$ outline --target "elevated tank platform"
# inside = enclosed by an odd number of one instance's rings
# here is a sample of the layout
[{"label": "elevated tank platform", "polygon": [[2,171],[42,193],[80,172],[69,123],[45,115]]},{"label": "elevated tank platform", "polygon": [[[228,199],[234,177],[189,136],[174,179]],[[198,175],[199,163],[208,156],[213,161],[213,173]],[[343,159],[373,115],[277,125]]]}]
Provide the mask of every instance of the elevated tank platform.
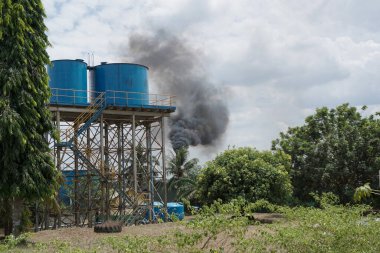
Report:
[{"label": "elevated tank platform", "polygon": [[[107,107],[102,113],[103,119],[113,123],[122,122],[131,122],[131,116],[135,114],[136,120],[143,121],[151,121],[157,118],[165,117],[169,117],[170,113],[175,112],[175,107],[166,108],[166,107],[143,108],[141,107],[117,107],[113,106],[111,107]],[[60,112],[61,117],[69,121],[73,121],[82,114],[87,112],[87,106],[79,105],[75,106],[71,105],[50,104],[48,109],[52,112]]]},{"label": "elevated tank platform", "polygon": [[[62,216],[39,221],[36,226],[36,230],[53,227],[72,226],[86,226],[91,227],[95,224],[106,221],[111,217],[122,220],[125,225],[145,224],[153,221],[157,214],[153,202],[160,201],[167,209],[167,191],[165,143],[166,143],[165,126],[165,119],[176,109],[173,96],[153,94],[147,94],[149,102],[145,99],[145,95],[140,97],[144,99],[144,104],[129,103],[130,93],[117,91],[93,92],[80,90],[51,88],[52,96],[48,106],[52,114],[52,120],[58,131],[59,135],[58,139],[47,136],[56,167],[65,176],[65,181],[62,185],[57,201],[64,204],[61,212]],[[35,212],[37,217],[41,216],[45,210],[37,207]],[[132,96],[133,100],[139,96]]]},{"label": "elevated tank platform", "polygon": [[[103,112],[104,117],[117,120],[123,120],[129,116],[138,112],[141,117],[167,116],[176,110],[174,98],[174,96],[157,94],[150,94],[144,93],[143,96],[136,96],[136,92],[114,91],[108,90],[104,92],[105,99],[107,102],[106,108]],[[90,104],[90,98],[98,96],[99,92],[82,90],[68,89],[51,88],[52,95],[50,100],[49,107],[52,112],[56,111],[60,111],[68,120],[72,119],[73,120],[81,114],[85,112]],[[141,97],[143,101],[135,100],[139,97]]]},{"label": "elevated tank platform", "polygon": [[[48,212],[43,206],[36,206],[36,217],[35,230],[66,226],[86,226],[91,227],[96,224],[116,217],[126,225],[146,224],[154,221],[157,214],[154,203],[158,201],[166,208],[170,208],[167,201],[166,140],[166,119],[176,109],[173,95],[149,94],[148,75],[148,68],[139,64],[117,63],[89,67],[81,60],[56,60],[49,67],[51,97],[48,106],[52,114],[52,120],[60,137],[47,136],[56,168],[61,171],[66,180],[62,185],[57,201],[62,204],[61,215],[54,215],[54,210],[49,210],[50,214],[46,219],[38,219]],[[169,220],[166,213],[164,219]]]}]

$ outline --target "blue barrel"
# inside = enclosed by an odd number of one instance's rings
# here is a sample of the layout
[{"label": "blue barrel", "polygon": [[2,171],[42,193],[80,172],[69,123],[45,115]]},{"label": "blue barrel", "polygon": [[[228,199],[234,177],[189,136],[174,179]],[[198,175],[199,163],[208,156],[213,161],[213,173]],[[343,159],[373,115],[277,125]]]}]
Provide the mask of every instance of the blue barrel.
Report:
[{"label": "blue barrel", "polygon": [[107,105],[138,107],[145,105],[149,105],[148,86],[148,68],[145,66],[137,64],[123,63],[113,63],[109,64],[102,64],[95,67],[95,92],[106,92]]},{"label": "blue barrel", "polygon": [[174,215],[180,220],[182,220],[184,217],[184,205],[182,203],[174,202],[168,202],[167,205],[167,210],[169,217],[173,215]]},{"label": "blue barrel", "polygon": [[49,78],[49,85],[51,89],[52,96],[51,96],[50,104],[76,105],[82,105],[87,104],[87,64],[82,60],[53,60],[48,68],[47,67]]}]

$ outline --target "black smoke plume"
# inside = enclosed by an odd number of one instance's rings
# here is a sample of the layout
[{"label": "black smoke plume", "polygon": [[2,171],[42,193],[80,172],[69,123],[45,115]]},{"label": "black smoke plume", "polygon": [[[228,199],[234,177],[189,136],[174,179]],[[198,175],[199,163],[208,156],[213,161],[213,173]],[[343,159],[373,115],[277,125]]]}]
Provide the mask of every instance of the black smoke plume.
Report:
[{"label": "black smoke plume", "polygon": [[129,42],[129,54],[133,56],[135,62],[149,66],[151,75],[157,84],[160,91],[167,94],[174,94],[176,98],[177,113],[170,118],[169,124],[170,128],[169,137],[174,150],[184,147],[203,145],[212,145],[225,133],[229,119],[229,113],[227,107],[220,91],[214,84],[210,82],[205,70],[201,63],[197,52],[187,45],[184,41],[173,35],[167,33],[163,31],[159,31],[154,35],[150,36],[146,35],[131,35]]}]

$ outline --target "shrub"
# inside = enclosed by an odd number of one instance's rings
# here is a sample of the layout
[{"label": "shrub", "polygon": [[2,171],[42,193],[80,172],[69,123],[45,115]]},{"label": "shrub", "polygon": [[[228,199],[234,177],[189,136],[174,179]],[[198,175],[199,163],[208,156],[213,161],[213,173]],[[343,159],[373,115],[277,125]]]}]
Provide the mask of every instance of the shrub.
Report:
[{"label": "shrub", "polygon": [[261,199],[264,199],[276,204],[284,203],[288,201],[292,193],[292,188],[288,171],[290,168],[290,157],[280,151],[260,151],[250,148],[239,148],[226,151],[216,157],[213,161],[209,162],[201,172],[197,179],[198,193],[198,197],[203,203],[210,204],[215,200],[220,199],[225,203],[237,198],[242,197],[249,202],[254,202]]},{"label": "shrub", "polygon": [[263,213],[272,213],[277,211],[278,209],[278,207],[276,205],[272,204],[266,200],[262,199],[259,200],[253,203],[251,203],[247,206],[247,210],[252,213],[254,212]]}]

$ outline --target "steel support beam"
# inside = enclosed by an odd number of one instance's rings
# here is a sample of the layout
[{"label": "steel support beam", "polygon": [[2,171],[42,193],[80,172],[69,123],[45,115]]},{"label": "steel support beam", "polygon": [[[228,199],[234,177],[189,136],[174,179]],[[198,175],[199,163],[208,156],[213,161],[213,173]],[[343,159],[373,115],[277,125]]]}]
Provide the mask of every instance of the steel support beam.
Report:
[{"label": "steel support beam", "polygon": [[[105,175],[104,166],[104,142],[104,124],[103,115],[101,115],[100,120],[100,172],[104,178]],[[104,219],[105,213],[105,182],[102,180],[100,184],[101,186],[101,201],[100,199],[101,205],[101,215]]]},{"label": "steel support beam", "polygon": [[[164,204],[164,210],[167,210],[167,192],[166,167],[166,163],[165,144],[165,137],[166,139],[165,132],[165,118],[163,117],[161,117],[161,123],[160,121],[161,131],[161,136],[162,162],[163,183],[163,188],[164,194],[163,198]],[[165,213],[165,219],[167,222],[168,218],[167,212],[165,212]]]},{"label": "steel support beam", "polygon": [[[137,169],[137,162],[136,143],[136,121],[134,113],[132,116],[132,145],[133,161],[132,159],[133,165],[133,172],[134,190],[134,194],[137,195],[138,189]],[[135,201],[137,204],[137,196],[135,196]]]}]

